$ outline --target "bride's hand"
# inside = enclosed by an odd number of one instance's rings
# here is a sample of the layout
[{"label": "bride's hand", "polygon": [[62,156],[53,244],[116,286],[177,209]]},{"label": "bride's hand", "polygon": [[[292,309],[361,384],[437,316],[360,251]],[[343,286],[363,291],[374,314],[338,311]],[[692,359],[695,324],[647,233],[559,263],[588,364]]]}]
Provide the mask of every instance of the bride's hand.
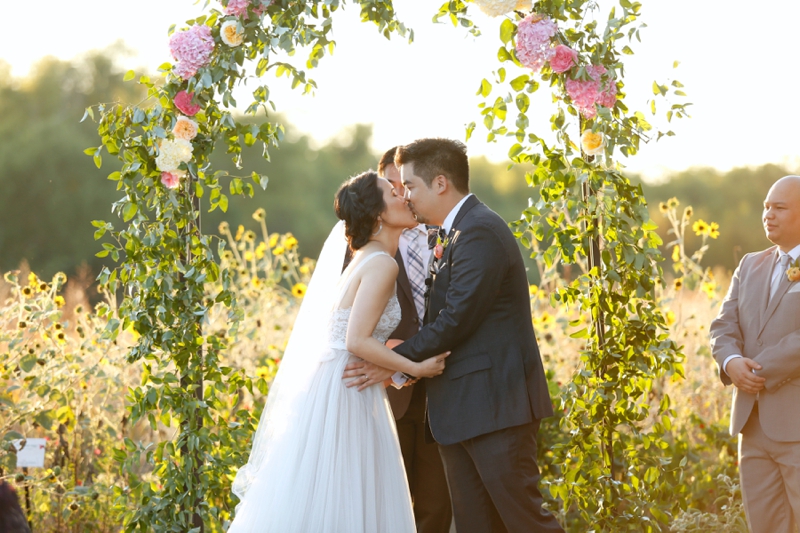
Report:
[{"label": "bride's hand", "polygon": [[437,376],[443,373],[445,366],[445,358],[449,356],[451,352],[449,351],[430,358],[416,365],[418,369],[414,372],[414,377],[432,377]]}]

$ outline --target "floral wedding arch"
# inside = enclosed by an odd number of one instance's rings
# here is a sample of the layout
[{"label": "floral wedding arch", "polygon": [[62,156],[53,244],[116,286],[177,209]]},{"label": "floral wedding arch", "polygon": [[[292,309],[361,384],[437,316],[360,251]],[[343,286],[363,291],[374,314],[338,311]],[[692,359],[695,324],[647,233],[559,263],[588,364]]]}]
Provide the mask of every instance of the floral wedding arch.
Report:
[{"label": "floral wedding arch", "polygon": [[[580,309],[587,319],[571,335],[586,340],[579,367],[557,401],[564,414],[560,430],[566,437],[552,448],[562,468],[548,487],[562,515],[597,531],[660,531],[676,508],[674,493],[679,468],[661,455],[671,413],[668,397],[652,408],[648,398],[657,377],[682,373],[681,355],[656,304],[655,288],[661,277],[659,243],[640,188],[623,176],[615,156],[635,156],[641,141],[673,133],[653,130],[642,112],[631,112],[624,103],[623,59],[639,39],[641,2],[617,0],[602,25],[596,0],[449,0],[436,11],[434,20],[447,20],[479,36],[469,12],[475,8],[502,18],[497,69],[480,84],[480,116],[489,141],[509,142],[509,160],[528,169],[526,177],[538,196],[511,226],[520,240],[548,264],[581,264],[583,274],[556,289],[550,301]],[[234,176],[210,169],[209,157],[216,147],[224,147],[241,169],[242,147],[261,143],[265,154],[282,140],[283,128],[269,119],[270,93],[267,84],[256,87],[246,113],[267,117],[261,125],[237,121],[233,88],[248,78],[260,79],[270,70],[305,93],[316,87],[307,74],[333,48],[331,15],[345,3],[338,0],[223,0],[206,14],[172,30],[169,46],[174,62],[159,66],[165,81],[160,85],[141,75],[137,81],[149,90],[146,105],[94,105],[86,114],[98,120],[101,145],[86,151],[100,168],[103,151],[122,160],[122,169],[109,175],[124,195],[112,208],[123,224],[95,221],[96,237],[112,236],[98,256],[111,255],[117,266],[102,271],[100,279],[111,291],[125,290],[116,316],[109,316],[109,336],[132,327],[139,337],[128,358],[145,369],[142,385],[129,392],[131,419],[180,423],[175,437],[152,448],[127,440],[117,456],[123,469],[146,461],[163,481],[160,487],[133,478],[128,488],[117,488],[127,531],[221,531],[233,510],[229,485],[236,467],[244,462],[240,445],[253,432],[254,419],[232,425],[224,416],[226,400],[243,387],[252,390],[256,382],[242,372],[221,366],[219,354],[236,333],[237,316],[230,275],[215,259],[215,237],[202,233],[199,223],[200,198],[206,196],[211,209],[227,210],[228,195],[253,195],[255,184],[266,188],[266,176]],[[384,37],[414,35],[397,19],[391,0],[356,0],[362,21],[374,23]],[[558,108],[549,121],[557,142],[550,144],[533,132],[527,116],[532,93],[548,85]],[[684,96],[679,81],[654,85],[649,113],[656,115],[656,97],[667,102],[666,120],[685,117],[687,104],[666,101]],[[227,307],[232,327],[226,336],[203,332],[202,319],[214,305]],[[308,52],[304,68],[273,58],[298,51]],[[223,289],[209,300],[205,284],[216,281]],[[474,121],[467,129],[467,138],[477,129]]]}]

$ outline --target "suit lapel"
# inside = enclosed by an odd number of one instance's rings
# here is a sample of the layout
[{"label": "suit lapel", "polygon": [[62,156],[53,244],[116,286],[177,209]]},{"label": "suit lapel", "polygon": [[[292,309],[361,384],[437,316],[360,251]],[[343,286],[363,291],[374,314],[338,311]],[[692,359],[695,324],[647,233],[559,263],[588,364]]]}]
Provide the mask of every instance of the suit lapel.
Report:
[{"label": "suit lapel", "polygon": [[476,206],[481,203],[474,194],[468,198],[461,207],[455,218],[450,231],[449,235],[452,235],[459,223],[463,218],[470,210]]},{"label": "suit lapel", "polygon": [[767,260],[761,263],[759,275],[764,278],[761,284],[764,289],[760,291],[762,303],[759,307],[761,311],[760,320],[759,335],[762,333],[767,323],[774,313],[782,298],[791,284],[785,276],[781,279],[778,287],[772,298],[769,297],[773,272],[773,268],[777,268],[778,250],[776,246],[773,253],[769,254]]}]

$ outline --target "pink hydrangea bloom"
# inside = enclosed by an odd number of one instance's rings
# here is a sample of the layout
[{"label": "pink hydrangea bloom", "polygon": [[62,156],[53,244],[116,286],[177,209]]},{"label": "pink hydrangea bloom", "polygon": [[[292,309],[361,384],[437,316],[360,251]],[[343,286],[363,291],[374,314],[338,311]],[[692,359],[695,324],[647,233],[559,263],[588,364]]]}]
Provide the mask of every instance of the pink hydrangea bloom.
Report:
[{"label": "pink hydrangea bloom", "polygon": [[174,33],[171,37],[169,45],[173,58],[178,61],[173,70],[179,76],[185,80],[195,75],[198,69],[207,65],[214,49],[214,40],[211,34],[211,28],[205,25],[193,25],[188,30]]},{"label": "pink hydrangea bloom", "polygon": [[252,1],[250,0],[229,0],[224,12],[226,15],[239,17],[246,16],[248,8],[251,4],[251,3],[256,4],[253,10],[255,14],[260,16],[272,2],[272,0],[261,1],[257,0]]},{"label": "pink hydrangea bloom", "polygon": [[194,93],[190,93],[184,90],[182,90],[176,94],[173,100],[175,107],[181,111],[185,115],[190,117],[195,115],[201,110],[201,106],[193,103],[193,99]]},{"label": "pink hydrangea bloom", "polygon": [[180,183],[180,178],[179,174],[171,172],[162,172],[161,177],[161,181],[166,187],[170,189],[174,189],[178,187]]},{"label": "pink hydrangea bloom", "polygon": [[557,25],[550,18],[533,13],[524,18],[518,25],[516,44],[516,54],[519,61],[525,66],[536,72],[553,56],[554,51],[551,45],[551,38],[557,33]]},{"label": "pink hydrangea bloom", "polygon": [[591,119],[596,116],[596,111],[595,104],[598,98],[598,84],[592,80],[585,81],[581,80],[568,79],[565,84],[566,90],[572,101],[584,117]]},{"label": "pink hydrangea bloom", "polygon": [[554,50],[553,56],[550,60],[550,68],[556,73],[564,73],[577,63],[578,53],[566,45],[559,44]]},{"label": "pink hydrangea bloom", "polygon": [[595,117],[597,113],[595,104],[599,104],[605,107],[613,107],[616,101],[617,88],[612,79],[608,81],[606,87],[602,86],[602,76],[608,71],[601,65],[591,65],[586,67],[586,71],[590,78],[588,81],[569,79],[565,83],[567,92],[575,105],[584,117],[591,119]]}]

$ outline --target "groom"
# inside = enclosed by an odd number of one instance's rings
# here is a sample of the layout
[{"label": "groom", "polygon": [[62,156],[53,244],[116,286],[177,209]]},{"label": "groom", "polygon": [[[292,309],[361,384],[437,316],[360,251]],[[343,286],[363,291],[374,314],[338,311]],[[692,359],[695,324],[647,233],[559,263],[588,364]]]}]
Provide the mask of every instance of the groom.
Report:
[{"label": "groom", "polygon": [[431,266],[432,276],[424,327],[416,335],[393,349],[411,360],[420,361],[451,350],[444,373],[427,381],[427,419],[432,436],[439,444],[448,479],[457,533],[524,532],[562,532],[554,517],[542,509],[536,441],[540,420],[553,414],[544,371],[533,330],[526,271],[518,245],[505,221],[469,193],[469,165],[465,147],[461,142],[429,137],[398,148],[395,158],[409,205],[420,223],[442,226],[442,235]]},{"label": "groom", "polygon": [[764,251],[745,255],[733,276],[729,290],[710,329],[712,352],[719,366],[720,380],[726,385],[734,384],[730,429],[732,435],[739,434],[739,463],[743,502],[752,533],[792,533],[800,524],[800,417],[796,414],[800,403],[800,176],[785,176],[772,186],[764,203],[763,224],[768,239],[776,245]]}]

